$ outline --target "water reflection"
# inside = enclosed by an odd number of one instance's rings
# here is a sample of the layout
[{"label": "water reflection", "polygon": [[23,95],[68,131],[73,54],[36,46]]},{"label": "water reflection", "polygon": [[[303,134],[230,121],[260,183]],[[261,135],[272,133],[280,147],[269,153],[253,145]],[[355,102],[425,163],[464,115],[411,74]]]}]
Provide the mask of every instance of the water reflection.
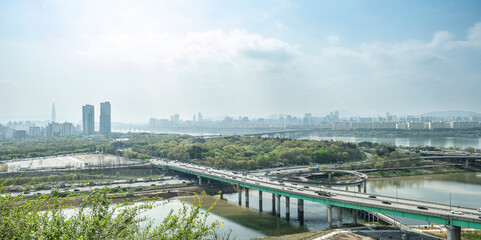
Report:
[{"label": "water reflection", "polygon": [[481,137],[425,137],[421,136],[409,137],[366,137],[344,136],[326,136],[310,135],[299,138],[300,139],[326,140],[330,141],[331,140],[349,142],[353,142],[357,143],[365,141],[371,142],[392,144],[398,146],[416,146],[420,145],[427,146],[439,146],[446,147],[457,146],[463,148],[470,146],[481,150]]},{"label": "water reflection", "polygon": [[[304,225],[301,225],[298,218],[297,205],[297,199],[291,198],[290,201],[290,220],[285,220],[286,215],[285,198],[281,197],[281,214],[280,228],[275,228],[272,223],[266,223],[262,220],[256,219],[252,219],[259,222],[255,224],[268,224],[263,233],[270,236],[286,234],[290,234],[302,232],[326,229],[328,227],[327,218],[327,206],[323,204],[308,201],[304,201]],[[262,215],[267,215],[275,218],[272,211],[272,194],[263,193],[262,197],[263,201],[263,211]],[[257,190],[249,190],[249,206],[251,210],[258,212],[259,208],[259,195]],[[234,193],[232,194],[225,194],[224,199],[231,204],[241,208],[245,208],[237,205],[238,201],[238,193]],[[344,209],[342,213],[344,223],[348,223],[352,222],[352,217],[351,213],[348,209]],[[338,208],[333,208],[333,216],[337,216]],[[242,196],[242,203],[245,207],[245,195],[243,191]],[[288,229],[281,225],[285,222],[289,227]],[[334,217],[333,223],[337,225],[337,218]],[[266,221],[273,221],[266,217]]]}]

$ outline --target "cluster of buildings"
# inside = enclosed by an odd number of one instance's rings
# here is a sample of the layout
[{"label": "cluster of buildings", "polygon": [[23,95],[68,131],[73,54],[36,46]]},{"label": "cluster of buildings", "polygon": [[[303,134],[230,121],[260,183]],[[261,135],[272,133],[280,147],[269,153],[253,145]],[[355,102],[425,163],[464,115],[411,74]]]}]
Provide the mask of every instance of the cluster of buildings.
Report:
[{"label": "cluster of buildings", "polygon": [[332,112],[324,117],[315,117],[310,113],[306,113],[302,119],[291,115],[283,115],[271,118],[266,118],[250,119],[247,117],[242,117],[235,118],[226,116],[223,120],[216,120],[204,119],[200,113],[191,120],[184,121],[179,118],[179,114],[174,114],[168,119],[150,118],[148,126],[149,130],[164,130],[187,129],[217,129],[221,128],[242,129],[297,129],[301,128],[312,129],[350,130],[361,129],[397,129],[401,130],[444,129],[466,129],[481,128],[481,118],[477,117],[458,117],[454,119],[446,120],[441,120],[435,117],[415,117],[411,116],[399,118],[386,112],[386,117],[354,117],[341,119],[338,112]]},{"label": "cluster of buildings", "polygon": [[[53,103],[52,110],[51,121],[44,122],[38,121],[31,121],[9,122],[5,125],[0,124],[0,140],[14,140],[29,139],[45,137],[62,137],[80,135],[82,134],[86,136],[95,134],[95,124],[94,105],[86,105],[82,107],[82,125],[75,125],[69,122],[60,123],[56,121],[56,115],[55,106]],[[110,102],[104,102],[100,104],[100,121],[99,130],[100,134],[107,135],[111,134],[111,107]]]},{"label": "cluster of buildings", "polygon": [[[82,108],[82,123],[83,135],[93,135],[95,132],[95,114],[93,105],[84,105]],[[103,135],[107,135],[111,133],[111,106],[110,102],[104,102],[100,104],[100,119],[99,132]]]}]

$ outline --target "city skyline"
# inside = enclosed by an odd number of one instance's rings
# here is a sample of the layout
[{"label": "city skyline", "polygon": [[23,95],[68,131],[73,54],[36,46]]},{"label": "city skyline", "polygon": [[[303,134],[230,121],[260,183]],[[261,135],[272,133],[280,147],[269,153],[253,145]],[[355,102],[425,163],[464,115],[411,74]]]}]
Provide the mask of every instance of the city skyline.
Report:
[{"label": "city skyline", "polygon": [[446,1],[429,2],[407,1],[398,2],[360,1],[345,3],[334,1],[267,1],[262,3],[251,1],[211,1],[195,2],[143,1],[133,4],[128,1],[102,2],[88,1],[76,2],[48,1],[34,2],[0,2],[0,62],[3,67],[0,71],[0,122],[33,119],[49,119],[49,104],[56,102],[56,118],[60,121],[77,121],[83,116],[74,108],[88,102],[102,102],[105,98],[117,104],[112,113],[114,122],[144,122],[151,117],[162,117],[178,113],[184,119],[192,118],[193,114],[201,112],[206,116],[247,116],[258,118],[280,113],[301,116],[307,112],[320,115],[336,110],[345,110],[370,116],[391,112],[400,115],[416,115],[432,111],[458,110],[481,112],[481,98],[476,87],[481,81],[481,1],[450,2]]},{"label": "city skyline", "polygon": [[[191,116],[189,114],[182,116],[178,113],[172,113],[169,115],[151,116],[142,121],[136,122],[112,121],[111,116],[110,101],[105,102],[101,102],[97,113],[94,106],[92,110],[94,114],[99,116],[99,120],[94,118],[94,126],[98,123],[98,131],[101,132],[100,126],[102,125],[102,107],[104,104],[107,110],[104,114],[108,115],[108,122],[140,124],[148,124],[149,118],[168,119],[173,122],[184,121],[188,121],[199,122],[203,120],[214,121],[224,120],[226,118],[231,118],[246,117],[250,119],[275,119],[288,116],[301,119],[308,114],[317,118],[322,118],[330,115],[336,113],[338,119],[347,120],[351,118],[357,119],[360,118],[374,118],[385,117],[387,114],[393,116],[397,119],[405,119],[411,117],[434,117],[437,119],[455,119],[458,117],[466,118],[471,117],[481,117],[481,113],[472,111],[462,111],[458,110],[444,111],[433,111],[420,114],[399,114],[387,112],[370,115],[352,112],[345,110],[332,110],[334,111],[318,114],[314,114],[310,112],[300,114],[278,113],[257,117],[250,115],[237,115],[239,116],[223,114],[215,116],[205,116],[200,112]],[[43,122],[46,124],[49,122],[69,122],[83,124],[83,110],[81,119],[64,119],[57,121],[52,121],[52,119],[56,119],[55,102],[52,105],[52,110],[50,120],[46,117],[47,115],[28,118],[12,119],[8,121],[0,121],[0,124],[11,122],[23,122],[27,121],[36,122]],[[111,126],[106,126],[107,128],[111,128]]]}]

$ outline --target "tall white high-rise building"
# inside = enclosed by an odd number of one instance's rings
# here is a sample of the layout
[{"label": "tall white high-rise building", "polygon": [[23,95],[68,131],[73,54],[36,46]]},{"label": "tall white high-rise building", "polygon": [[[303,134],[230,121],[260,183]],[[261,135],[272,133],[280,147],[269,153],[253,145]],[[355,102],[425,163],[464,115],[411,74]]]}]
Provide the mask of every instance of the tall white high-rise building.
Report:
[{"label": "tall white high-rise building", "polygon": [[111,133],[111,107],[110,102],[104,102],[100,104],[100,126],[99,130],[101,134],[106,135],[107,135]]},{"label": "tall white high-rise building", "polygon": [[94,106],[92,105],[86,105],[82,107],[82,120],[83,126],[82,124],[83,130],[83,134],[86,135],[93,135],[95,130],[94,111]]},{"label": "tall white high-rise building", "polygon": [[55,103],[53,103],[52,106],[51,120],[52,122],[56,122],[56,114],[55,107]]}]

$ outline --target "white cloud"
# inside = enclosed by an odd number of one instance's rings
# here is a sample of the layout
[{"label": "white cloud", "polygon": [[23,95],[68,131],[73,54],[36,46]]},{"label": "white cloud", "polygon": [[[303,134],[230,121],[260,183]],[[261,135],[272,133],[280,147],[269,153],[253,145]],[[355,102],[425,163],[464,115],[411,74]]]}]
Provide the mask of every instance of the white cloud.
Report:
[{"label": "white cloud", "polygon": [[78,56],[101,63],[110,64],[126,63],[138,65],[154,65],[168,69],[177,69],[188,63],[195,63],[203,61],[213,61],[221,63],[226,62],[231,62],[237,57],[246,56],[241,53],[248,51],[259,52],[267,55],[277,53],[281,53],[287,56],[293,56],[299,53],[298,51],[285,42],[271,38],[265,38],[259,35],[240,30],[234,30],[227,32],[220,30],[214,30],[203,32],[191,32],[183,34],[159,33],[150,33],[141,35],[125,34],[108,34],[92,36],[84,36],[83,44],[77,52]]}]

